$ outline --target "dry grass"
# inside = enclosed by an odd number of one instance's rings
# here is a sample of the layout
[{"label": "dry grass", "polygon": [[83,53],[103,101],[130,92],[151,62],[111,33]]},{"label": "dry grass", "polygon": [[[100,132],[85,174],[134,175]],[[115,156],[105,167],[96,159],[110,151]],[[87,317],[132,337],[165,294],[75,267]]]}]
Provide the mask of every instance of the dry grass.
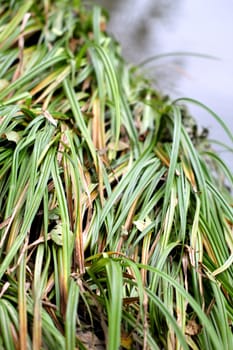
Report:
[{"label": "dry grass", "polygon": [[[232,326],[233,310],[232,227],[233,219],[231,190],[225,185],[232,186],[232,174],[212,150],[210,143],[198,130],[194,121],[177,101],[173,102],[160,96],[138,72],[136,68],[128,66],[120,56],[118,44],[105,33],[105,19],[97,7],[90,14],[78,2],[46,1],[41,4],[31,1],[3,1],[0,20],[0,247],[0,349],[119,349],[229,349],[233,347]],[[232,135],[218,116],[209,111],[218,120],[232,139]]]}]

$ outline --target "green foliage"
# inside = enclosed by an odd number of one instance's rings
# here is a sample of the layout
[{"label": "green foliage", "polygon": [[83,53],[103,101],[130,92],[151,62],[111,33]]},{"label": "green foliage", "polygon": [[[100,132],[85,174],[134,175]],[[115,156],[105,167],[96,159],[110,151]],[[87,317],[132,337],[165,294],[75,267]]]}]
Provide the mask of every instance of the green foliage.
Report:
[{"label": "green foliage", "polygon": [[[196,124],[179,101],[171,101],[155,92],[149,82],[139,75],[137,68],[128,66],[121,57],[119,45],[105,33],[105,18],[97,6],[90,12],[79,2],[43,0],[43,2],[3,1],[0,20],[0,275],[0,348],[9,349],[76,349],[229,349],[233,348],[232,324],[233,316],[233,272],[232,263],[233,245],[232,174],[215,152],[206,136],[199,132]],[[232,134],[217,115],[209,111],[225,130],[232,140]],[[185,102],[198,103],[186,98]]]}]

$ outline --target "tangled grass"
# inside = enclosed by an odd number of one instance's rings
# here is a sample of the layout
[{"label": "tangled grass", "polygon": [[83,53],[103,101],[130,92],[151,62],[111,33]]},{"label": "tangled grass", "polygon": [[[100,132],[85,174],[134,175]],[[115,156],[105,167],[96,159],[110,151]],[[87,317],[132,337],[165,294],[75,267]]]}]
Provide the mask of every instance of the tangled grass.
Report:
[{"label": "tangled grass", "polygon": [[[105,17],[97,6],[90,12],[78,1],[50,1],[38,2],[30,1],[3,1],[0,20],[0,349],[7,349],[167,349],[233,349],[232,325],[233,315],[233,247],[232,174],[214,151],[205,135],[199,132],[196,124],[181,104],[189,100],[171,101],[157,93],[135,67],[128,66],[121,57],[119,45],[105,33]],[[219,117],[209,111],[226,131],[232,143],[232,135]]]}]

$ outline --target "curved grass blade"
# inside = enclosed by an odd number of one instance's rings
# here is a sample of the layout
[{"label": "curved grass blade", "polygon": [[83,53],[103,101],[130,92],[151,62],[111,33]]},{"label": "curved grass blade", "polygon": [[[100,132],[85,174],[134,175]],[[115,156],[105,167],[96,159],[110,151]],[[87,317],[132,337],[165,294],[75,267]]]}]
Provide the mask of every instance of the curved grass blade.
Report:
[{"label": "curved grass blade", "polygon": [[66,349],[68,350],[72,350],[76,348],[76,329],[77,309],[79,297],[79,288],[77,284],[72,280],[70,282],[70,286],[68,296],[66,313],[65,328],[65,333]]},{"label": "curved grass blade", "polygon": [[77,127],[81,130],[83,137],[87,144],[91,153],[94,163],[97,169],[97,158],[95,149],[89,132],[85,124],[85,122],[78,103],[74,90],[71,85],[70,80],[69,82],[66,78],[63,83],[64,89],[67,97],[70,102],[71,108],[73,112],[74,118],[76,122]]},{"label": "curved grass blade", "polygon": [[183,51],[179,52],[171,52],[159,54],[150,57],[142,61],[138,64],[139,67],[144,66],[152,62],[152,61],[156,61],[164,58],[171,57],[181,56],[190,57],[200,58],[207,59],[218,60],[220,59],[216,57],[211,55],[201,53],[193,52],[188,52]]},{"label": "curved grass blade", "polygon": [[95,52],[96,52],[104,66],[106,77],[107,77],[110,88],[111,93],[110,97],[112,98],[114,107],[115,115],[113,115],[112,122],[113,128],[114,134],[113,132],[114,138],[114,145],[115,143],[114,149],[116,152],[118,145],[120,133],[121,120],[120,103],[120,96],[117,78],[116,72],[115,72],[109,56],[105,49],[105,48],[100,46],[95,43],[91,43],[90,45],[90,49],[91,55],[92,55],[94,60],[96,59],[94,53]]},{"label": "curved grass blade", "polygon": [[218,349],[223,347],[222,339],[219,338],[216,333],[214,326],[206,315],[203,311],[199,304],[196,301],[190,294],[186,292],[182,285],[181,285],[170,276],[164,272],[148,265],[144,265],[138,264],[139,267],[145,269],[152,272],[168,282],[173,286],[190,305],[196,313],[201,323],[206,330],[209,336],[212,343],[213,348],[217,350]]},{"label": "curved grass blade", "polygon": [[225,123],[222,118],[220,118],[217,114],[204,104],[194,99],[183,97],[184,98],[180,98],[173,101],[173,104],[175,104],[179,102],[188,102],[193,104],[207,111],[210,115],[214,117],[214,118],[219,124],[223,129],[231,141],[233,142],[233,136],[231,132]]},{"label": "curved grass blade", "polygon": [[0,49],[2,45],[2,44],[16,29],[19,24],[23,18],[26,12],[29,10],[33,3],[33,0],[30,0],[20,6],[20,7],[17,13],[18,14],[15,14],[11,21],[6,25],[4,29],[0,34]]},{"label": "curved grass blade", "polygon": [[108,350],[114,350],[120,347],[121,324],[122,304],[122,299],[123,283],[121,267],[118,262],[113,262],[115,261],[110,260],[106,266],[108,286],[109,292],[109,296],[107,304],[108,314]]}]

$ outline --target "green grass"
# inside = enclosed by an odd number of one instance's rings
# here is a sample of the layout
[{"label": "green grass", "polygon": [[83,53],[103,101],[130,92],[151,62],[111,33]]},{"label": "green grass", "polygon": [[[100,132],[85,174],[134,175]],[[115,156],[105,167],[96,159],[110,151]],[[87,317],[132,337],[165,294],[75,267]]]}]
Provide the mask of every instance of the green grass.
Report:
[{"label": "green grass", "polygon": [[[105,18],[98,6],[89,11],[78,1],[45,1],[41,2],[3,1],[0,18],[0,349],[164,349],[233,349],[232,321],[233,317],[233,246],[232,173],[211,147],[216,143],[202,134],[182,103],[195,103],[204,108],[216,119],[232,140],[232,134],[220,117],[200,103],[191,99],[169,100],[154,90],[149,81],[140,75],[138,68],[127,65],[121,57],[119,45],[105,33]],[[232,144],[224,146],[232,153]]]}]

